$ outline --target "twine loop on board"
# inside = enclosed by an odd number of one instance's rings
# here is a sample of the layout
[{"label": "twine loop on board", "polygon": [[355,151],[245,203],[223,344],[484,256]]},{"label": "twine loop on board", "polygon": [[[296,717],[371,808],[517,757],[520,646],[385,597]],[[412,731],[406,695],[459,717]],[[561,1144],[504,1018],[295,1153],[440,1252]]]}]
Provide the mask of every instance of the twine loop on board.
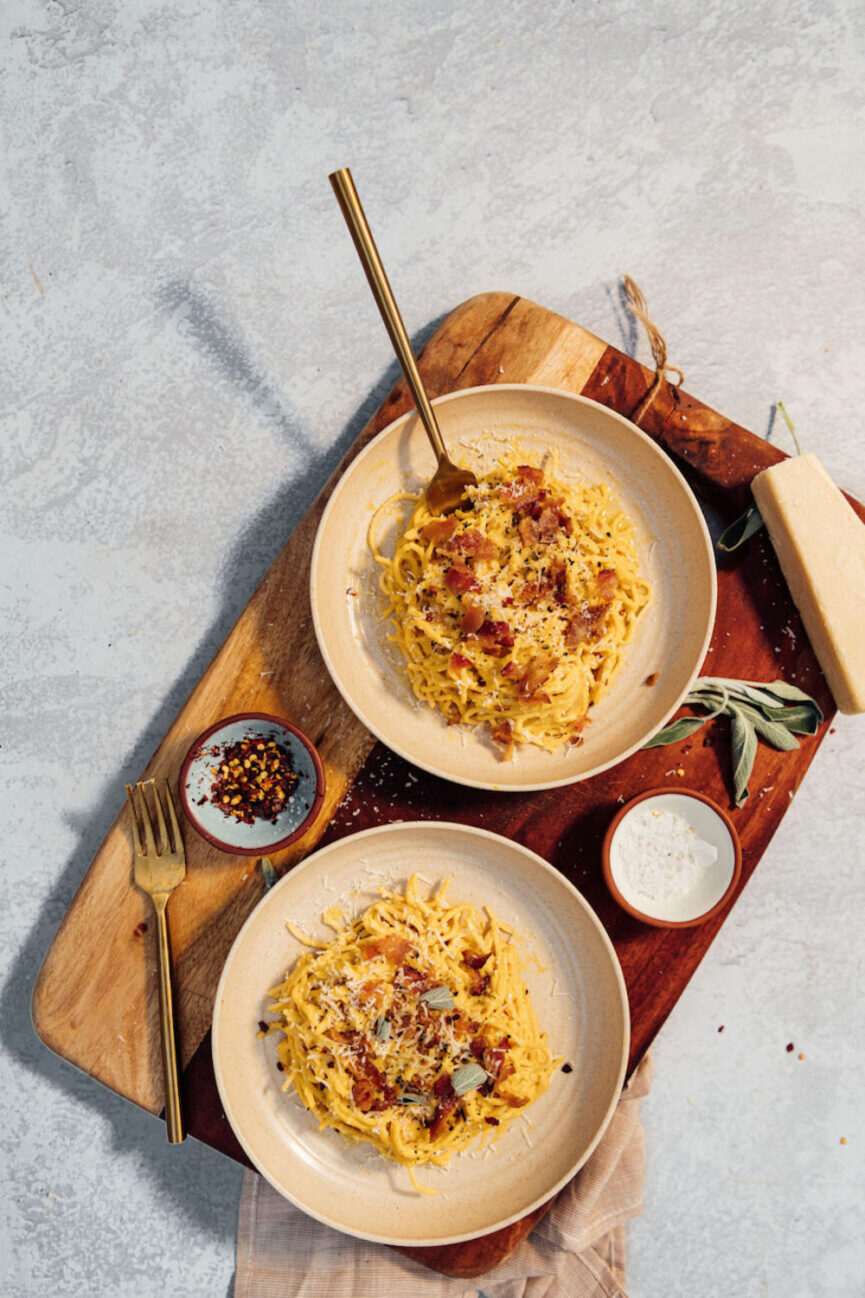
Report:
[{"label": "twine loop on board", "polygon": [[645,297],[640,288],[629,275],[624,275],[622,283],[632,313],[645,329],[651,349],[656,371],[655,378],[650,388],[630,417],[631,421],[638,425],[656,396],[663,380],[671,383],[670,375],[677,376],[675,386],[680,386],[684,381],[683,372],[676,366],[668,364],[665,339],[649,316],[648,307]]}]

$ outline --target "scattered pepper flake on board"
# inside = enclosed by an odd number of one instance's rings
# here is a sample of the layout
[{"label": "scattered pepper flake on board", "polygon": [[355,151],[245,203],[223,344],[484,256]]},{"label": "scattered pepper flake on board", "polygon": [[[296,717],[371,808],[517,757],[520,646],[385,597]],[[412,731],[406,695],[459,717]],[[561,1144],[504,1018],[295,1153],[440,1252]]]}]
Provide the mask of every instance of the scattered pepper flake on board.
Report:
[{"label": "scattered pepper flake on board", "polygon": [[795,1047],[793,1042],[789,1042],[786,1047],[787,1053],[792,1053]]},{"label": "scattered pepper flake on board", "polygon": [[846,1145],[847,1143],[846,1137],[841,1136],[840,1140],[840,1144],[842,1145]]},{"label": "scattered pepper flake on board", "polygon": [[797,1057],[800,1061],[805,1059],[805,1057],[804,1053],[799,1053]]},{"label": "scattered pepper flake on board", "polygon": [[724,1025],[720,1025],[717,1030],[719,1034],[724,1032]]}]

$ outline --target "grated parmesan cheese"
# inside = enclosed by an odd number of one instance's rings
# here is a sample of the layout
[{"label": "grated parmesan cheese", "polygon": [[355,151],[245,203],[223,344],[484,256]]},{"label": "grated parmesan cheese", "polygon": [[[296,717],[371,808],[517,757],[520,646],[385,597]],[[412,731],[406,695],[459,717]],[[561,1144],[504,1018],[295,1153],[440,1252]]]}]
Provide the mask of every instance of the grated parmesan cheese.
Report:
[{"label": "grated parmesan cheese", "polygon": [[630,889],[657,902],[684,897],[698,886],[705,870],[717,861],[718,849],[700,837],[685,817],[672,812],[640,808],[625,817],[617,832],[619,851],[625,880]]}]

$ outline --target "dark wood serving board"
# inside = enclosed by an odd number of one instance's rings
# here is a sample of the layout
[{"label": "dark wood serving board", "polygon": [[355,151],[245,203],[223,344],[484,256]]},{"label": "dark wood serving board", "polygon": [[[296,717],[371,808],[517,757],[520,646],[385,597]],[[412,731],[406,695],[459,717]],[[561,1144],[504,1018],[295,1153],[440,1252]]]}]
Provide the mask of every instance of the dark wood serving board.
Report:
[{"label": "dark wood serving board", "polygon": [[[699,790],[726,807],[731,801],[729,739],[722,721],[677,746],[640,752],[607,773],[563,789],[525,794],[486,793],[449,783],[412,768],[373,739],[336,693],[318,653],[307,600],[309,560],[317,523],[338,475],[369,439],[411,406],[401,381],[367,426],[279,554],[142,775],[177,780],[184,755],[196,735],[221,716],[249,709],[281,714],[296,720],[320,749],[328,782],[321,820],[302,840],[272,860],[283,872],[318,844],[395,819],[449,819],[497,831],[537,851],[571,879],[595,909],[614,942],[628,987],[632,1025],[630,1072],[674,1006],[733,904],[699,928],[666,930],[643,925],[618,908],[604,889],[599,848],[606,826],[623,799],[657,785]],[[108,1086],[156,1114],[163,1108],[156,986],[156,957],[149,901],[132,886],[130,833],[118,786],[118,817],[86,874],[43,964],[33,996],[34,1024],[46,1045]],[[784,754],[761,745],[746,806],[731,812],[743,845],[742,890],[789,806],[835,711],[832,700],[764,533],[719,564],[717,625],[702,673],[758,680],[789,679],[817,698],[826,718],[819,734]],[[448,316],[418,358],[431,395],[494,382],[537,383],[579,392],[629,417],[639,407],[655,376],[635,361],[558,315],[509,293],[488,293],[467,301]],[[246,1161],[222,1112],[211,1065],[209,1032],[214,988],[233,938],[263,892],[263,879],[250,859],[222,855],[186,825],[188,877],[170,905],[187,1122],[191,1134],[242,1162]],[[667,451],[685,474],[715,527],[730,522],[747,505],[752,476],[784,456],[775,448],[664,381],[639,425]],[[465,1277],[483,1274],[504,1259],[544,1213],[543,1208],[510,1228],[461,1245],[405,1251],[436,1270]]]}]

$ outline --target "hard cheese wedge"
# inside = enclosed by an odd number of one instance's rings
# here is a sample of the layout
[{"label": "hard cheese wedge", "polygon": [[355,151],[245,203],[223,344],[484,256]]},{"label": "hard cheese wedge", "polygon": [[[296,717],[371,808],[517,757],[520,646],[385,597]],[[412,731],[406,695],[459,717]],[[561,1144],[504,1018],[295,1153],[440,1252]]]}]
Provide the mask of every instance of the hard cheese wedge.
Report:
[{"label": "hard cheese wedge", "polygon": [[752,484],[752,491],[812,645],[840,711],[851,714],[865,711],[865,527],[814,454],[794,456],[757,475]]}]

